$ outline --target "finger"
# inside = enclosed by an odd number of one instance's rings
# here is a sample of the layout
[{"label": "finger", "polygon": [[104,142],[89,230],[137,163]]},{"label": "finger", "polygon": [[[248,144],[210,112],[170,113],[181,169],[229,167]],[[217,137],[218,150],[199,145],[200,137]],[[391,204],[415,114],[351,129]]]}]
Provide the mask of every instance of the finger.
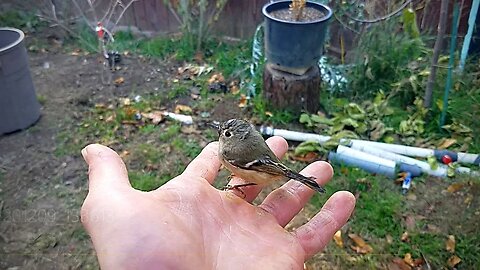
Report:
[{"label": "finger", "polygon": [[320,211],[307,223],[295,230],[293,233],[305,251],[306,260],[323,249],[333,237],[334,234],[346,223],[354,208],[355,204],[355,199],[354,195],[346,191],[339,191],[332,195],[327,201]]},{"label": "finger", "polygon": [[[315,192],[315,191],[303,184],[295,180],[291,180],[268,195],[260,206],[262,208],[273,215],[281,226],[285,226],[289,222],[298,214]],[[319,161],[309,165],[305,169],[300,172],[302,175],[315,177],[317,182],[322,186],[326,184],[331,178],[333,174],[333,169],[329,163],[323,161]]]},{"label": "finger", "polygon": [[182,175],[192,177],[199,176],[207,180],[211,184],[213,183],[217,175],[221,165],[220,161],[218,157],[218,142],[213,142],[208,144],[196,158],[190,163],[182,174]]},{"label": "finger", "polygon": [[[267,138],[266,142],[270,149],[274,152],[277,157],[281,158],[285,154],[288,149],[288,144],[284,138],[277,136]],[[243,194],[237,190],[233,189],[232,192],[234,192],[238,195],[243,198],[248,202],[252,202],[256,198],[260,191],[261,191],[262,187],[258,186],[248,186],[246,187],[242,187],[240,188]],[[233,177],[229,183],[230,186],[234,186],[240,184],[248,183],[248,179],[241,179],[237,177]]]},{"label": "finger", "polygon": [[128,178],[128,174],[125,165],[122,160],[115,151],[105,146],[98,144],[90,144],[82,150],[82,154],[89,167],[89,192],[119,189],[126,188],[131,188]]}]

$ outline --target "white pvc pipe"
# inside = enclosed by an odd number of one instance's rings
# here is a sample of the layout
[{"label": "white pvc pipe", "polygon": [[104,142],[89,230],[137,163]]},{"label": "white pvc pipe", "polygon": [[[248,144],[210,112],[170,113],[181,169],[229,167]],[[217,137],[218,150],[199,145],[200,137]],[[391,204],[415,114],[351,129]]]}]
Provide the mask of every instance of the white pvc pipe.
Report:
[{"label": "white pvc pipe", "polygon": [[395,177],[396,171],[396,163],[393,161],[381,158],[358,151],[350,148],[339,145],[336,152],[329,152],[329,160],[332,162],[338,162],[347,165],[357,167],[369,172],[379,174],[385,175],[391,177]]},{"label": "white pvc pipe", "polygon": [[314,141],[318,142],[322,144],[326,142],[331,138],[330,136],[326,136],[310,133],[306,133],[287,130],[281,129],[275,129],[271,127],[263,126],[260,127],[260,132],[263,134],[270,136],[279,136],[285,138],[286,140],[297,141]]},{"label": "white pvc pipe", "polygon": [[193,124],[193,120],[192,116],[188,115],[177,114],[168,112],[164,112],[163,115],[169,117],[173,119],[181,122],[188,125]]},{"label": "white pvc pipe", "polygon": [[380,157],[398,162],[401,162],[406,164],[418,166],[422,171],[424,173],[435,176],[441,177],[445,177],[447,174],[447,170],[445,166],[439,166],[436,170],[432,170],[429,164],[425,162],[412,158],[398,154],[390,152],[377,148],[358,143],[354,141],[350,147],[357,150],[379,157]]},{"label": "white pvc pipe", "polygon": [[434,150],[430,149],[427,149],[416,147],[407,146],[395,144],[389,144],[385,143],[375,142],[360,140],[351,140],[351,145],[356,144],[357,146],[360,145],[364,147],[368,146],[369,147],[373,147],[402,155],[421,157],[426,157],[434,155]]},{"label": "white pvc pipe", "polygon": [[[353,139],[341,139],[339,142],[350,146],[354,144],[373,147],[398,154],[407,156],[420,157],[425,157],[434,156],[436,150],[407,146],[396,144],[391,144]],[[288,140],[297,141],[315,141],[321,144],[323,144],[332,138],[331,137],[310,133],[306,133],[280,129],[275,129],[271,127],[262,126],[260,128],[260,132],[265,135],[272,136],[280,136]],[[480,158],[478,154],[462,153],[457,153],[457,160],[462,163],[466,163],[479,165],[478,163]]]},{"label": "white pvc pipe", "polygon": [[378,164],[385,167],[394,168],[396,167],[396,163],[395,161],[383,158],[369,154],[350,148],[342,145],[337,146],[337,153],[343,155],[351,156],[355,156],[361,159],[362,160]]}]

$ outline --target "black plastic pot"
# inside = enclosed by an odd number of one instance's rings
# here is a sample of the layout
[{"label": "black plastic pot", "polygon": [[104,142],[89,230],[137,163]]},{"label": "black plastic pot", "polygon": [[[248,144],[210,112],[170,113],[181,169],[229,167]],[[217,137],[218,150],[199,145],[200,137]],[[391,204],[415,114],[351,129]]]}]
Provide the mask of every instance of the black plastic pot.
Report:
[{"label": "black plastic pot", "polygon": [[300,69],[308,68],[316,64],[322,55],[324,41],[327,31],[328,23],[332,15],[332,10],[328,7],[319,3],[307,2],[306,6],[320,10],[325,16],[316,21],[310,22],[306,22],[286,21],[274,18],[269,14],[273,11],[284,9],[288,9],[292,1],[279,1],[266,4],[262,9],[265,20],[265,49],[267,61],[275,65],[287,68]]},{"label": "black plastic pot", "polygon": [[8,133],[28,127],[37,121],[40,116],[40,106],[37,99],[28,63],[28,57],[24,42],[24,33],[18,29],[10,28],[0,28],[0,134]]}]

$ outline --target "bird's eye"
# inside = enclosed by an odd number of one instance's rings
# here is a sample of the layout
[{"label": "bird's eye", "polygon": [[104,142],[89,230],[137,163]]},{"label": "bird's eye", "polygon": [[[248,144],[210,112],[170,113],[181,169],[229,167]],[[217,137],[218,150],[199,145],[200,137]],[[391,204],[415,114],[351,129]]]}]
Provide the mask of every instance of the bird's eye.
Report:
[{"label": "bird's eye", "polygon": [[224,135],[226,136],[224,137],[231,137],[232,134],[228,131],[225,131]]}]

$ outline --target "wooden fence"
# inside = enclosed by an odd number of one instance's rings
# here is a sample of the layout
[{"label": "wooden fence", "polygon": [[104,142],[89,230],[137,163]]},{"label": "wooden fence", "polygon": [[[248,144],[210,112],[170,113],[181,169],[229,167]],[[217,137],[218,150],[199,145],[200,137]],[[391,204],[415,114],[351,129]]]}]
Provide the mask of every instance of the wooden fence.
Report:
[{"label": "wooden fence", "polygon": [[[242,39],[252,37],[257,26],[263,19],[261,8],[270,0],[229,0],[220,16],[213,26],[213,33],[217,35],[224,35]],[[137,0],[125,13],[119,25],[137,28],[142,31],[160,34],[178,32],[180,24],[173,14],[164,3],[164,0]],[[412,6],[416,9],[418,25],[423,27],[422,32],[429,32],[433,37],[436,32],[440,10],[440,0],[412,0]],[[22,1],[14,0],[1,0],[0,11],[2,6],[9,6],[26,9],[30,8],[35,10],[48,9],[52,2],[63,6],[67,11],[70,5],[70,13],[76,11],[69,0],[26,0]],[[344,47],[347,51],[355,46],[355,40],[356,34],[345,27],[334,18],[330,27],[330,45],[334,48],[340,48],[339,40],[341,36],[344,42]],[[466,33],[470,8],[473,0],[451,0],[450,2],[447,34],[451,31],[451,24],[453,5],[454,1],[463,2],[459,32],[460,39]],[[392,2],[385,0],[365,0],[357,2],[368,3],[374,3],[375,7],[380,10],[379,15],[387,12],[381,12],[386,2]],[[105,8],[112,0],[94,0],[99,8]],[[330,5],[335,12],[336,6],[341,1],[331,0]],[[84,5],[86,0],[73,0]],[[395,0],[399,7],[402,0]]]},{"label": "wooden fence", "polygon": [[[249,38],[253,33],[257,25],[262,22],[263,18],[261,11],[262,7],[270,0],[230,0],[226,5],[224,11],[220,14],[219,19],[214,26],[216,32],[220,34],[238,38]],[[134,26],[143,31],[152,31],[158,33],[169,33],[178,31],[179,24],[171,12],[165,5],[163,0],[139,0],[133,4],[131,9],[126,12],[120,24]],[[419,26],[423,26],[425,30],[429,31],[434,35],[437,27],[440,10],[440,0],[432,0],[428,1],[420,0],[414,0],[413,5],[417,11],[417,17]],[[464,0],[464,3],[461,14],[461,19],[459,31],[460,35],[466,32],[469,12],[473,0]],[[450,1],[449,15],[451,20],[454,1]],[[427,12],[422,11],[427,2]],[[337,1],[331,1],[334,8]],[[449,31],[451,24],[448,24]]]}]

